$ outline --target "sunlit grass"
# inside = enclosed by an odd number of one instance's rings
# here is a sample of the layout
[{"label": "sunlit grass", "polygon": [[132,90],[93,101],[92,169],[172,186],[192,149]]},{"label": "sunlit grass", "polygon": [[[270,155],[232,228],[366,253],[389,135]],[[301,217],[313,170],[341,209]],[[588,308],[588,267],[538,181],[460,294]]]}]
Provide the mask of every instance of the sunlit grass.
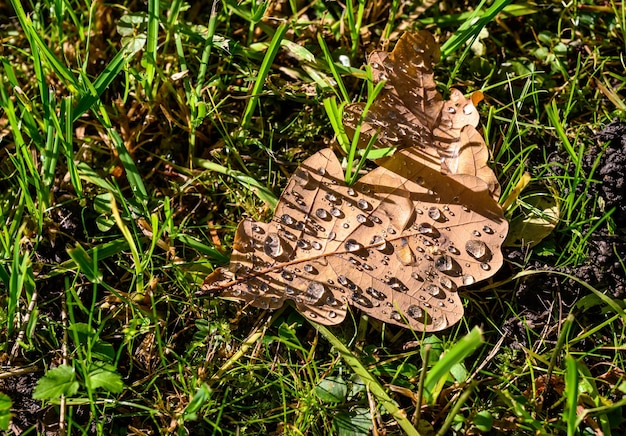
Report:
[{"label": "sunlit grass", "polygon": [[[598,427],[604,434],[624,432],[619,416],[624,405],[623,302],[606,283],[576,277],[580,267],[591,266],[598,241],[619,234],[616,208],[606,208],[600,189],[602,147],[594,135],[614,118],[624,119],[623,91],[625,82],[618,47],[624,48],[625,6],[517,4],[501,0],[470,11],[455,3],[421,10],[408,3],[348,1],[344,10],[334,2],[318,2],[299,10],[300,2],[283,2],[283,11],[268,2],[146,3],[144,11],[136,4],[81,5],[60,0],[33,3],[12,2],[14,23],[4,24],[0,54],[0,142],[4,156],[0,165],[0,281],[4,296],[0,314],[3,379],[0,389],[12,402],[0,395],[0,428],[35,432],[40,408],[61,432],[73,434],[270,434],[368,434],[373,427],[388,434],[548,433],[582,434]],[[352,182],[367,167],[342,129],[341,108],[355,101],[372,102],[377,92],[362,62],[382,42],[392,47],[401,31],[416,24],[433,31],[444,45],[436,76],[444,93],[451,86],[487,94],[481,107],[483,130],[502,189],[501,203],[511,198],[507,219],[547,224],[542,240],[518,226],[521,244],[494,280],[467,292],[466,319],[440,334],[418,335],[363,318],[357,312],[339,328],[320,328],[303,320],[291,306],[273,315],[216,298],[196,299],[195,293],[206,274],[227,262],[236,223],[244,216],[267,220],[296,164],[336,138],[346,158],[347,175]],[[616,274],[626,275],[622,246],[609,240],[608,251],[621,265]],[[469,45],[484,27],[488,34],[482,55]],[[538,304],[530,306],[527,286],[534,286]],[[14,381],[39,387],[18,393]],[[531,183],[516,191],[527,176]]]}]

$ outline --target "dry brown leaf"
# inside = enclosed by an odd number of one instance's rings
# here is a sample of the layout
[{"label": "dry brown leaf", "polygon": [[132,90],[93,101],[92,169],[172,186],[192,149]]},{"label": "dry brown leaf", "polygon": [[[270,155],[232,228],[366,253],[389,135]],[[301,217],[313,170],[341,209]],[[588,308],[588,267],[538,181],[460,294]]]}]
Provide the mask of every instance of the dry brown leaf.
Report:
[{"label": "dry brown leaf", "polygon": [[[479,115],[472,99],[468,99],[458,90],[452,89],[448,100],[444,102],[441,96],[437,91],[432,67],[439,59],[439,48],[430,32],[422,31],[418,33],[404,33],[391,53],[381,52],[372,53],[369,60],[375,82],[386,80],[385,86],[366,114],[361,125],[360,145],[363,149],[369,142],[372,136],[377,135],[376,147],[412,148],[411,155],[419,157],[419,161],[445,174],[471,174],[484,180],[495,199],[499,196],[500,188],[494,173],[487,165],[489,154],[483,139],[475,129],[479,122]],[[359,103],[345,107],[344,122],[347,132],[352,135],[361,119],[365,104]],[[383,166],[388,160],[404,159],[403,154],[396,154],[377,162]]]},{"label": "dry brown leaf", "polygon": [[218,269],[207,278],[200,294],[214,294],[237,299],[263,309],[277,309],[290,299],[303,315],[321,324],[338,324],[344,319],[349,304],[382,321],[420,331],[436,331],[451,326],[463,316],[463,309],[458,293],[459,288],[489,277],[502,265],[501,246],[508,228],[501,209],[489,193],[487,183],[471,175],[446,175],[419,162],[395,161],[393,166],[376,168],[350,187],[344,183],[344,175],[338,160],[329,148],[308,158],[292,176],[279,202],[272,222],[266,224],[246,219],[238,226],[230,266]]}]

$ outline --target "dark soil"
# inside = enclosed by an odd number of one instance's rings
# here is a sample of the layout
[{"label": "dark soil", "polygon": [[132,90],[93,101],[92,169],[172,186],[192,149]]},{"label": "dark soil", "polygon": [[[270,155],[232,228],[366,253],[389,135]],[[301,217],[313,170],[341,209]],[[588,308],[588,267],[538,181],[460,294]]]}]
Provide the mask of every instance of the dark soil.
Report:
[{"label": "dark soil", "polygon": [[[596,137],[598,141],[584,156],[584,171],[591,174],[600,155],[594,178],[600,182],[591,185],[583,191],[584,187],[580,185],[578,195],[586,195],[595,200],[590,203],[595,205],[600,197],[605,203],[605,212],[615,208],[611,218],[615,231],[610,231],[607,225],[596,229],[590,237],[586,259],[581,265],[558,267],[550,266],[542,259],[533,259],[524,265],[524,252],[518,249],[509,249],[506,253],[508,260],[527,269],[544,270],[545,274],[532,275],[521,280],[515,292],[516,302],[527,325],[539,332],[549,324],[553,324],[557,315],[565,316],[583,296],[590,294],[589,290],[576,281],[550,273],[558,272],[570,275],[587,283],[599,291],[617,299],[626,297],[626,276],[623,261],[626,257],[626,178],[624,168],[626,168],[626,123],[615,121],[606,126]],[[515,344],[518,340],[521,345],[528,346],[525,323],[514,317],[506,322],[505,329]],[[555,152],[553,161],[562,165],[567,165],[567,160]],[[558,175],[563,172],[563,166],[553,165],[554,172]],[[599,310],[585,311],[585,316],[600,315]],[[584,317],[580,317],[577,321],[584,323]]]}]

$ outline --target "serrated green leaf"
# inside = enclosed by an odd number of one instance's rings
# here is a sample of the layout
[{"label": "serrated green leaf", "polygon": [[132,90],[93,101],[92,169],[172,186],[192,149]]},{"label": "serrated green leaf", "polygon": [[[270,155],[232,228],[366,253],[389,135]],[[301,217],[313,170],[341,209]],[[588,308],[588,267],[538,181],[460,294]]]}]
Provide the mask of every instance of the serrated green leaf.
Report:
[{"label": "serrated green leaf", "polygon": [[122,391],[124,387],[121,376],[112,365],[110,365],[99,362],[92,367],[86,377],[86,383],[87,387],[93,390],[98,388],[102,388],[111,393],[118,393]]},{"label": "serrated green leaf", "polygon": [[60,365],[61,366],[51,369],[38,381],[33,393],[33,398],[37,400],[52,399],[59,399],[62,395],[69,396],[74,395],[78,390],[79,384],[76,380],[76,375],[73,367],[66,365]]}]

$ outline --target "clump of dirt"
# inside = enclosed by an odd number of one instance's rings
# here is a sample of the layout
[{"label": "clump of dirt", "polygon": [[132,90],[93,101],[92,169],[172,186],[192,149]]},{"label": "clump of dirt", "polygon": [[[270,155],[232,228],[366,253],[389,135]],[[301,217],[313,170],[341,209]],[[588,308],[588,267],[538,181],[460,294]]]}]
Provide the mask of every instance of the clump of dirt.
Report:
[{"label": "clump of dirt", "polygon": [[[626,229],[626,178],[624,172],[624,168],[626,168],[626,123],[619,121],[613,121],[597,134],[597,140],[609,143],[603,154],[600,162],[598,174],[601,176],[602,183],[600,186],[606,206],[607,210],[614,207],[616,208],[613,218],[617,227],[624,233]],[[586,165],[589,166],[593,164],[591,153],[587,157]]]},{"label": "clump of dirt", "polygon": [[[587,243],[588,252],[585,261],[579,265],[556,267],[549,265],[541,259],[534,258],[529,262],[525,262],[524,252],[519,249],[510,249],[504,254],[510,262],[520,265],[525,265],[525,269],[544,270],[546,274],[531,275],[521,280],[515,294],[521,314],[525,319],[525,323],[514,317],[506,321],[504,328],[513,340],[526,346],[526,328],[530,327],[540,332],[546,325],[554,323],[554,316],[549,314],[561,313],[567,314],[577,301],[591,292],[578,282],[553,273],[558,272],[570,275],[617,299],[626,298],[626,278],[623,261],[626,257],[626,177],[624,169],[626,165],[626,123],[614,121],[596,135],[598,142],[584,155],[583,170],[586,174],[593,174],[595,179],[601,182],[585,186],[581,183],[577,190],[577,195],[585,195],[593,199],[602,199],[606,211],[616,208],[611,216],[614,230],[605,225],[594,230]],[[554,173],[562,172],[567,165],[566,158],[554,151]],[[600,315],[598,306],[597,313],[590,309],[585,312],[586,316]],[[598,207],[599,202],[591,201],[589,206]],[[594,211],[585,211],[587,216],[593,216]],[[583,324],[585,319],[579,319]]]}]

